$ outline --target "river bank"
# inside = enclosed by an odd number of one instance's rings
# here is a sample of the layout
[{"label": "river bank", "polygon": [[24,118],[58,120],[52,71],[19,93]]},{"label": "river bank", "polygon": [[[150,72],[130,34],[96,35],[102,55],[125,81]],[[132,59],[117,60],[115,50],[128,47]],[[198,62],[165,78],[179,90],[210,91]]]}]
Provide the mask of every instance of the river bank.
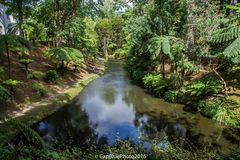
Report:
[{"label": "river bank", "polygon": [[[103,143],[108,150],[115,150],[124,153],[128,153],[133,148],[137,148],[137,152],[131,152],[132,153],[146,154],[146,156],[153,157],[157,156],[166,159],[172,159],[171,155],[181,157],[202,157],[211,157],[211,159],[216,156],[218,151],[224,155],[228,155],[236,151],[238,146],[237,132],[233,131],[235,135],[231,135],[231,129],[203,116],[199,114],[185,111],[184,105],[169,103],[160,98],[153,97],[152,95],[148,94],[141,88],[132,83],[122,65],[114,61],[108,61],[106,73],[87,86],[82,93],[77,96],[73,101],[69,101],[66,105],[53,114],[46,116],[35,124],[33,128],[40,136],[45,145],[55,149],[54,150],[48,149],[40,152],[40,155],[36,154],[34,148],[29,150],[31,157],[47,157],[52,152],[61,157],[63,157],[71,155],[93,157],[102,153],[109,153],[95,148]],[[111,147],[121,140],[123,141],[128,139],[127,145],[123,145]],[[181,148],[188,148],[190,145],[198,148],[190,151]],[[63,149],[58,148],[59,144],[63,144],[63,148],[70,148],[69,152]],[[153,151],[153,155],[145,152],[146,147]],[[129,146],[134,146],[125,150]],[[163,149],[158,147],[163,145]],[[22,152],[21,148],[17,148]],[[166,158],[165,155],[170,157]],[[142,144],[148,144],[147,146]]]},{"label": "river bank", "polygon": [[[31,54],[28,55],[29,60],[31,60],[31,65],[29,63],[27,75],[23,65],[18,61],[22,56],[13,51],[10,55],[11,63],[11,79],[9,79],[7,70],[8,66],[7,61],[0,60],[2,62],[0,68],[1,71],[0,76],[0,83],[9,90],[9,96],[5,100],[0,102],[0,136],[1,144],[6,142],[16,134],[17,130],[9,125],[9,120],[13,119],[28,125],[35,123],[56,111],[70,101],[77,95],[78,95],[85,86],[104,72],[105,68],[105,59],[99,58],[95,61],[85,58],[80,66],[74,66],[66,63],[64,70],[64,75],[62,74],[57,64],[52,62],[52,60],[46,57],[45,53],[50,49],[44,45],[38,44],[37,46],[32,48]],[[3,84],[8,80],[14,82],[12,87]]]},{"label": "river bank", "polygon": [[165,100],[172,103],[179,103],[187,106],[191,109],[201,113],[201,114],[218,122],[221,124],[226,124],[226,125],[239,128],[240,126],[240,91],[238,87],[239,86],[238,79],[239,68],[235,68],[230,72],[218,72],[225,77],[229,77],[224,81],[228,87],[227,91],[224,87],[224,82],[213,72],[206,70],[200,70],[193,74],[187,75],[184,77],[175,75],[171,72],[171,68],[166,64],[166,74],[164,78],[162,76],[160,71],[156,71],[148,72],[146,68],[140,66],[135,59],[129,58],[125,60],[125,66],[133,82],[142,87],[148,92],[157,97],[163,98]]},{"label": "river bank", "polygon": [[[27,109],[20,112],[13,113],[11,116],[13,119],[17,121],[25,124],[29,126],[52,114],[62,107],[77,96],[87,84],[99,77],[99,75],[95,74],[90,74],[90,75],[82,79],[77,82],[72,86],[71,86],[67,89],[56,95],[43,100],[42,101],[31,104]],[[10,139],[15,136],[18,131],[10,126],[8,120],[6,121],[1,121],[0,128],[0,140],[1,144],[5,143]]]},{"label": "river bank", "polygon": [[231,129],[197,113],[192,113],[185,110],[185,106],[178,104],[169,103],[160,98],[155,97],[147,93],[141,88],[132,83],[124,69],[122,64],[115,61],[108,61],[107,68],[105,74],[92,83],[87,86],[82,93],[77,96],[75,100],[58,111],[35,124],[33,129],[41,136],[47,146],[58,148],[56,141],[65,146],[77,146],[85,148],[89,148],[91,146],[84,146],[90,142],[90,144],[113,146],[118,140],[123,140],[128,139],[132,143],[137,145],[142,142],[149,143],[155,138],[159,143],[179,145],[187,148],[190,144],[200,148],[206,145],[214,146],[216,144],[221,152],[228,153],[236,149],[236,144],[231,144],[228,135],[236,142],[240,141],[234,137],[238,137],[237,132],[233,131],[232,135],[230,136]]}]

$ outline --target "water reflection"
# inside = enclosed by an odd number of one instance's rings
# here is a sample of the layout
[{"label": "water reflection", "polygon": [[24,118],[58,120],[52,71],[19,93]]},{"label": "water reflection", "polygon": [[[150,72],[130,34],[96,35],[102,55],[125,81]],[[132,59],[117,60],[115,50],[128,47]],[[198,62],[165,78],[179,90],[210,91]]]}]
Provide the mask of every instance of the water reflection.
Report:
[{"label": "water reflection", "polygon": [[169,145],[169,142],[177,144],[182,147],[186,147],[190,143],[199,146],[206,144],[214,144],[221,149],[228,150],[234,149],[237,145],[233,145],[222,133],[226,128],[213,121],[206,118],[200,115],[184,111],[183,106],[175,104],[171,104],[145,93],[141,88],[131,84],[122,66],[113,62],[109,64],[106,74],[86,87],[73,103],[68,105],[38,124],[37,130],[50,146],[54,146],[54,138],[65,144],[72,145],[83,146],[87,140],[94,141],[99,144],[105,143],[109,145],[114,145],[118,139],[127,139],[137,144],[143,141],[145,150],[151,149],[151,139],[155,139],[158,146],[163,148]]}]

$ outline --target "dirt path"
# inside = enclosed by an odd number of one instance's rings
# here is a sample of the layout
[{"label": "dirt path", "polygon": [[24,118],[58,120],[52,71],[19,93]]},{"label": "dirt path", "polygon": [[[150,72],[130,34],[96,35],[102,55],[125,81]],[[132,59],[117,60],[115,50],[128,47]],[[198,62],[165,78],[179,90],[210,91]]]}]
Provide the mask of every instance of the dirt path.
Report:
[{"label": "dirt path", "polygon": [[49,97],[45,98],[38,102],[35,102],[31,104],[18,104],[22,106],[20,110],[14,111],[8,114],[7,114],[5,119],[0,121],[0,124],[2,124],[6,122],[11,118],[12,119],[14,119],[18,117],[25,116],[29,112],[34,109],[44,106],[47,106],[52,104],[54,100],[55,100],[60,97],[60,96],[65,94],[69,94],[70,91],[68,91],[74,88],[75,87],[79,87],[77,86],[83,82],[88,81],[88,79],[91,79],[91,77],[95,77],[97,75],[95,74],[90,74],[85,76],[84,75],[83,79],[82,79],[74,84],[75,85],[69,85],[62,89],[63,90],[58,90],[57,93]]}]

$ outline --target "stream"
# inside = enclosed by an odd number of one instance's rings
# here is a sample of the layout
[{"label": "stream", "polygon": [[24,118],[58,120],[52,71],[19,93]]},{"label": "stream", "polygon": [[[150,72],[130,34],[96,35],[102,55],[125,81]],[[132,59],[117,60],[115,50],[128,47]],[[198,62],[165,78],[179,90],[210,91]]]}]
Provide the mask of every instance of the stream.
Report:
[{"label": "stream", "polygon": [[231,151],[236,150],[240,143],[240,133],[234,129],[225,126],[203,116],[199,113],[189,111],[188,107],[178,104],[169,103],[159,98],[157,98],[147,93],[141,88],[133,84],[129,78],[121,63],[109,60],[105,74],[85,87],[85,88],[72,102],[65,106],[55,113],[36,124],[34,128],[41,136],[48,147],[52,148],[56,147],[56,142],[72,146],[81,146],[85,147],[90,142],[101,144],[114,145],[119,139],[124,140],[129,140],[135,144],[143,143],[146,150],[151,149],[151,141],[155,140],[162,149],[171,143],[185,148],[194,147],[200,148],[207,145],[212,147],[222,153],[227,153]]}]

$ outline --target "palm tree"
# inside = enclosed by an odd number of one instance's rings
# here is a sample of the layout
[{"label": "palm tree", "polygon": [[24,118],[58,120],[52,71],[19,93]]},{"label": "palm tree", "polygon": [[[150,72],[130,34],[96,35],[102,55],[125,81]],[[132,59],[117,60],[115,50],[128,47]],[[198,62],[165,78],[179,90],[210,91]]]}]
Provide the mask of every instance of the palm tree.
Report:
[{"label": "palm tree", "polygon": [[19,44],[22,46],[27,47],[29,50],[30,48],[30,43],[25,39],[24,38],[14,34],[6,34],[4,35],[0,35],[0,50],[1,52],[5,52],[7,53],[8,69],[8,75],[10,79],[11,77],[11,68],[10,51],[11,47],[13,47]]}]

